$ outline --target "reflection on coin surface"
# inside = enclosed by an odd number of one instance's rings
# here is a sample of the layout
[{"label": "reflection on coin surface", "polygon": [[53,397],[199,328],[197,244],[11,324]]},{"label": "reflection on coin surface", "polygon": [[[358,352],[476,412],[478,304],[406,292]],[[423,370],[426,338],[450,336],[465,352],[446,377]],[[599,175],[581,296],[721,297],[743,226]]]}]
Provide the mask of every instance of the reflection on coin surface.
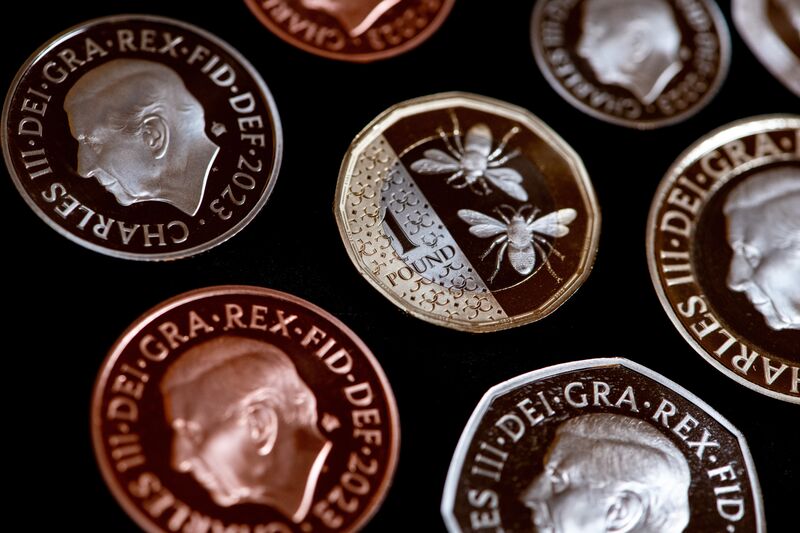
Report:
[{"label": "reflection on coin surface", "polygon": [[704,107],[717,92],[727,73],[730,57],[730,36],[725,20],[713,0],[578,0],[567,2],[559,0],[540,0],[535,6],[532,23],[532,42],[537,62],[543,74],[556,91],[577,108],[597,118],[620,125],[642,129],[656,128],[684,120]]},{"label": "reflection on coin surface", "polygon": [[129,515],[146,531],[243,531],[271,533],[322,531],[355,531],[373,515],[388,489],[396,464],[399,441],[399,426],[393,393],[377,361],[360,339],[333,316],[301,299],[279,292],[255,287],[227,286],[202,289],[177,296],[146,313],[122,335],[108,355],[96,384],[92,409],[92,429],[95,452],[107,484]]},{"label": "reflection on coin surface", "polygon": [[272,32],[285,41],[308,52],[334,59],[358,62],[368,62],[394,56],[418,46],[434,33],[443,23],[453,6],[455,0],[245,0],[246,4],[258,19]]},{"label": "reflection on coin surface", "polygon": [[651,276],[664,309],[683,336],[704,358],[728,376],[749,387],[772,397],[800,404],[800,116],[775,116],[752,118],[725,126],[692,145],[670,168],[658,188],[650,212],[647,234],[647,250]]},{"label": "reflection on coin surface", "polygon": [[625,359],[611,358],[568,363],[533,371],[495,386],[486,393],[472,415],[460,439],[448,472],[442,503],[442,514],[449,531],[528,531],[542,533],[572,533],[616,531],[659,533],[702,532],[760,532],[765,530],[759,483],[744,437],[724,418],[692,393],[651,370]]},{"label": "reflection on coin surface", "polygon": [[422,320],[457,329],[478,332],[498,330],[538,320],[552,312],[574,293],[588,276],[596,251],[601,219],[591,183],[579,157],[556,133],[525,109],[477,95],[446,93],[403,102],[384,112],[354,139],[340,170],[334,210],[348,254],[360,273],[394,304]]},{"label": "reflection on coin surface", "polygon": [[202,252],[224,241],[242,229],[261,209],[275,184],[282,152],[282,135],[277,111],[266,85],[249,63],[221,39],[186,23],[160,17],[132,15],[101,18],[74,27],[48,42],[27,61],[15,78],[3,107],[2,143],[6,164],[21,195],[38,215],[61,234],[89,249],[117,257],[145,260],[174,259]]},{"label": "reflection on coin surface", "polygon": [[797,95],[800,96],[800,0],[733,0],[732,5],[733,18],[739,32],[753,53],[772,74]]}]

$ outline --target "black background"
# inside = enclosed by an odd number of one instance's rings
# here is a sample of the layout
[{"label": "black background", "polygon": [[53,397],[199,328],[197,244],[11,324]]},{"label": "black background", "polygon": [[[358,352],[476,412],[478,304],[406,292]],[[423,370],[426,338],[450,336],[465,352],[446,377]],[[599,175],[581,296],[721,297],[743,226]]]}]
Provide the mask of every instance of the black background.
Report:
[{"label": "black background", "polygon": [[[666,169],[686,147],[704,134],[732,120],[763,113],[800,111],[799,101],[757,62],[733,29],[728,1],[720,2],[733,32],[732,70],[718,96],[698,115],[680,124],[646,133],[607,124],[582,114],[556,94],[538,71],[528,42],[533,1],[459,1],[441,30],[423,45],[401,56],[366,66],[323,59],[290,47],[263,28],[242,2],[138,1],[28,2],[17,6],[29,14],[4,16],[2,80],[7,87],[19,67],[36,48],[69,26],[97,16],[129,12],[153,13],[182,19],[211,31],[241,51],[261,73],[275,97],[284,126],[284,163],[271,199],[251,224],[229,242],[194,258],[154,264],[115,259],[85,250],[49,229],[22,201],[9,178],[2,180],[4,260],[6,276],[3,383],[6,453],[5,485],[14,495],[5,513],[37,530],[67,529],[134,532],[136,528],[102,482],[90,445],[89,412],[93,382],[108,349],[130,323],[157,303],[186,290],[217,284],[253,284],[279,289],[312,301],[346,322],[374,350],[395,390],[402,423],[400,463],[386,502],[365,530],[443,530],[439,507],[446,471],[461,431],[478,400],[490,386],[527,371],[556,363],[602,356],[626,356],[682,384],[716,408],[747,436],[763,490],[767,522],[772,531],[797,531],[797,488],[800,483],[799,407],[758,394],[723,376],[696,354],[670,323],[654,292],[647,269],[644,247],[645,223],[652,196]],[[581,155],[594,183],[604,217],[599,252],[593,274],[569,302],[545,320],[509,331],[477,336],[446,330],[406,316],[368,285],[353,268],[340,240],[331,209],[338,168],[353,136],[380,112],[399,101],[451,89],[484,94],[528,108],[556,130]]]}]

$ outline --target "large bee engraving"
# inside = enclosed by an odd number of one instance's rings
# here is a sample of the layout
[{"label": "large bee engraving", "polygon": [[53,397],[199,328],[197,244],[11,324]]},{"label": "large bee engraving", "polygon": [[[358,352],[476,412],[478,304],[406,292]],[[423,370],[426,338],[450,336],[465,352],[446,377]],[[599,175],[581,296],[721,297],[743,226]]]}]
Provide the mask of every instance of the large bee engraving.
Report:
[{"label": "large bee engraving", "polygon": [[457,189],[468,188],[478,195],[489,195],[493,186],[516,200],[523,201],[528,200],[528,194],[520,184],[524,178],[514,169],[503,167],[508,161],[520,155],[519,148],[504,154],[510,139],[520,131],[516,125],[505,134],[498,146],[492,151],[493,141],[492,132],[487,125],[480,123],[473,126],[469,129],[463,142],[460,127],[454,113],[450,115],[453,121],[453,144],[442,128],[437,130],[449,153],[436,149],[429,149],[424,152],[424,158],[411,163],[411,169],[422,174],[451,174],[445,182]]},{"label": "large bee engraving", "polygon": [[[469,232],[476,237],[483,238],[496,237],[488,248],[481,256],[482,261],[499,245],[494,271],[489,279],[491,283],[500,270],[505,252],[511,265],[519,274],[526,275],[532,272],[536,264],[537,251],[548,271],[557,281],[562,280],[553,270],[548,259],[548,254],[543,246],[548,246],[550,251],[563,261],[563,255],[544,237],[561,238],[569,233],[568,224],[575,220],[577,213],[575,209],[569,208],[560,209],[538,218],[539,209],[527,204],[517,209],[507,205],[498,206],[494,210],[499,216],[500,220],[474,210],[460,209],[457,214],[462,220],[470,225]],[[524,213],[528,210],[532,211],[526,217]]]}]

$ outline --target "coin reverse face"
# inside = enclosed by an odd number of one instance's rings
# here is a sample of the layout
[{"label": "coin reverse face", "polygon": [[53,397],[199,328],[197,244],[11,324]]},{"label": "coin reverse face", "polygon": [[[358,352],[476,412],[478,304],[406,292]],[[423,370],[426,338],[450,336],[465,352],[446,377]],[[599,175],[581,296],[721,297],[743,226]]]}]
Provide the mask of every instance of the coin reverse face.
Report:
[{"label": "coin reverse face", "polygon": [[62,235],[94,251],[118,257],[143,260],[174,259],[204,251],[228,239],[244,227],[261,209],[274,186],[281,160],[282,136],[277,110],[263,80],[243,57],[219,38],[186,23],[159,17],[135,15],[100,18],[77,26],[50,40],[19,71],[6,98],[2,118],[2,146],[9,172],[22,197],[41,218]]},{"label": "coin reverse face", "polygon": [[443,23],[453,6],[455,0],[245,0],[246,4],[257,18],[273,33],[290,44],[311,53],[333,59],[356,62],[368,62],[392,57],[418,46],[433,34]]},{"label": "coin reverse face", "polygon": [[727,73],[730,59],[730,35],[724,18],[713,0],[578,0],[566,2],[559,0],[543,0],[536,3],[532,20],[531,37],[536,60],[544,76],[557,92],[578,109],[595,117],[615,124],[641,129],[655,128],[679,122],[695,114],[706,105],[717,92]]},{"label": "coin reverse face", "polygon": [[625,359],[611,358],[568,363],[534,371],[493,387],[486,393],[471,417],[458,444],[448,473],[442,504],[442,514],[449,531],[534,531],[540,533],[563,533],[597,531],[694,532],[765,532],[760,488],[745,438],[725,419],[695,395],[649,369]]},{"label": "coin reverse face", "polygon": [[739,32],[753,53],[772,74],[797,95],[800,96],[800,3],[796,0],[733,0],[732,5],[733,18]]},{"label": "coin reverse face", "polygon": [[586,279],[594,261],[601,219],[591,183],[579,157],[558,135],[525,109],[480,96],[450,92],[421,98],[397,105],[379,116],[354,140],[343,162],[336,191],[335,214],[345,246],[358,271],[395,305],[423,320],[455,329],[480,332],[502,329],[538,320],[559,307]]},{"label": "coin reverse face", "polygon": [[294,296],[262,288],[228,286],[202,289],[175,297],[145,314],[126,331],[111,350],[96,382],[92,410],[92,429],[95,452],[106,482],[127,513],[146,531],[242,531],[272,533],[323,531],[356,531],[376,512],[394,473],[398,452],[399,428],[394,396],[381,368],[366,346],[343,324],[324,311]]},{"label": "coin reverse face", "polygon": [[678,158],[659,185],[650,212],[647,234],[647,249],[650,273],[658,295],[670,319],[691,346],[713,366],[741,384],[772,397],[800,404],[800,116],[760,116],[731,124],[698,141]]}]

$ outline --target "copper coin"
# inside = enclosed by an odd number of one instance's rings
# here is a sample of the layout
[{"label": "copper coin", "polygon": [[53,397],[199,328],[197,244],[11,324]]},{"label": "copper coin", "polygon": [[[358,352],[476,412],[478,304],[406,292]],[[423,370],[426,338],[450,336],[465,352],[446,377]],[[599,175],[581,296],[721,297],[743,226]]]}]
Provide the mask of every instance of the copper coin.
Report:
[{"label": "copper coin", "polygon": [[700,533],[762,532],[766,530],[759,485],[750,452],[741,433],[712,408],[689,391],[649,369],[625,359],[611,358],[567,363],[527,373],[491,388],[479,403],[461,436],[448,473],[442,504],[442,514],[449,531],[535,531],[541,533],[599,532]]},{"label": "copper coin", "polygon": [[455,0],[244,0],[254,14],[271,32],[290,44],[311,53],[328,58],[356,62],[369,62],[395,56],[418,46],[432,35],[443,23],[453,6]]},{"label": "copper coin", "polygon": [[733,18],[739,32],[753,53],[775,77],[800,97],[800,0],[733,0],[732,5]]},{"label": "copper coin", "polygon": [[658,188],[650,211],[647,233],[647,249],[650,272],[657,293],[670,319],[689,344],[716,368],[743,385],[774,398],[800,404],[800,116],[783,115],[752,118],[722,127],[695,143],[670,168]]},{"label": "copper coin", "polygon": [[355,531],[375,513],[388,488],[396,466],[399,442],[398,416],[392,391],[375,357],[355,334],[330,314],[294,296],[262,288],[224,285],[193,291],[164,302],[141,317],[119,338],[107,357],[96,383],[92,408],[92,430],[95,453],[108,486],[129,515],[146,531],[231,531],[259,533]]},{"label": "copper coin", "polygon": [[2,118],[2,147],[9,172],[22,197],[41,218],[62,235],[94,251],[126,259],[155,260],[182,258],[208,249],[235,235],[258,213],[273,189],[282,155],[281,125],[272,97],[260,76],[239,53],[215,36],[183,22],[152,16],[130,15],[96,19],[74,27],[57,36],[32,55],[18,73],[5,100]]},{"label": "copper coin", "polygon": [[730,60],[730,36],[726,21],[713,0],[542,0],[535,5],[532,23],[532,43],[537,62],[546,79],[561,96],[583,112],[611,123],[639,129],[650,129],[679,122],[695,114],[707,104],[717,92],[727,73]]},{"label": "copper coin", "polygon": [[403,102],[381,114],[356,137],[347,153],[340,172],[334,209],[345,246],[357,270],[395,305],[423,320],[459,330],[482,332],[504,329],[542,319],[564,303],[588,277],[596,254],[601,218],[589,177],[578,155],[551,129],[526,110],[501,101],[463,93],[445,93]]}]

